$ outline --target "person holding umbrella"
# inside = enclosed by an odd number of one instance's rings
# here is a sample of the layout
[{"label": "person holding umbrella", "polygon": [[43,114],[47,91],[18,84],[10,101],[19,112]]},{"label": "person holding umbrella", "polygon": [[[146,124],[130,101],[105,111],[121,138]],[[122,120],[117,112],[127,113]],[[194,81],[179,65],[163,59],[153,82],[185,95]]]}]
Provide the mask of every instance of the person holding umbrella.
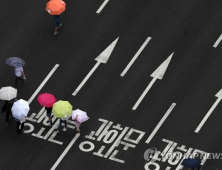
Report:
[{"label": "person holding umbrella", "polygon": [[[19,100],[15,102],[14,103],[11,110],[12,112],[12,114],[16,122],[16,128],[18,133],[20,132],[24,132],[23,127],[24,129],[25,118],[28,114],[29,110],[30,110],[28,102],[22,99]],[[21,124],[21,129],[19,129],[19,127]]]},{"label": "person holding umbrella", "polygon": [[44,106],[46,111],[47,111],[46,114],[48,118],[48,122],[46,123],[50,122],[50,126],[54,125],[53,124],[52,119],[53,115],[52,117],[52,107],[55,102],[56,104],[56,97],[55,99],[54,95],[47,93],[42,93],[44,94],[40,94],[37,99],[37,101],[41,104],[39,105]]},{"label": "person holding umbrella", "polygon": [[72,112],[72,106],[68,101],[64,101],[60,100],[59,101],[53,104],[52,112],[55,116],[56,117],[60,119],[60,121],[59,125],[56,130],[58,134],[62,123],[66,124],[65,125],[66,130],[68,129],[67,125],[67,121],[69,118]]},{"label": "person holding umbrella", "polygon": [[17,94],[17,90],[13,88],[10,86],[6,87],[2,87],[0,90],[0,98],[1,100],[5,100],[5,104],[3,105],[1,113],[5,112],[6,110],[6,126],[10,125],[9,124],[9,118],[10,114],[12,117],[11,107],[12,109],[13,103],[14,101],[12,99],[16,98]]},{"label": "person holding umbrella", "polygon": [[7,65],[8,63],[8,65],[13,67],[15,72],[15,87],[17,90],[17,84],[19,80],[23,81],[24,84],[26,81],[26,76],[24,72],[23,67],[25,64],[25,63],[21,58],[17,57],[9,57],[11,58],[7,58],[6,63]]},{"label": "person holding umbrella", "polygon": [[72,114],[72,120],[74,120],[76,125],[77,131],[79,133],[80,133],[80,129],[79,128],[81,124],[82,123],[88,120],[89,118],[87,115],[87,113],[79,109],[77,109],[73,111]]},{"label": "person holding umbrella", "polygon": [[60,14],[65,11],[66,3],[64,1],[60,0],[52,0],[48,2],[46,6],[46,10],[50,15],[54,16],[55,22],[56,20],[56,25],[54,33],[54,35],[57,35],[58,33],[58,29],[62,26],[61,19],[60,21],[61,16]]},{"label": "person holding umbrella", "polygon": [[189,169],[187,170],[194,170],[194,168],[198,168],[198,170],[200,170],[202,168],[201,163],[202,162],[198,159],[194,159],[188,158],[186,160],[185,158],[181,164],[182,165],[186,167],[187,168]]}]

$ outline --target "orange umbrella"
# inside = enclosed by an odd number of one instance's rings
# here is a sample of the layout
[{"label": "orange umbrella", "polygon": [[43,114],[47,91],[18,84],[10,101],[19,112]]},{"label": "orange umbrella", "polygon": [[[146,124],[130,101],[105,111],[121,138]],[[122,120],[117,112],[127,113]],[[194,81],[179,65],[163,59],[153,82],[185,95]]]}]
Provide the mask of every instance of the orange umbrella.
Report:
[{"label": "orange umbrella", "polygon": [[48,2],[46,6],[47,13],[48,11],[50,15],[59,15],[63,12],[65,11],[66,3],[64,1],[60,0],[52,0]]}]

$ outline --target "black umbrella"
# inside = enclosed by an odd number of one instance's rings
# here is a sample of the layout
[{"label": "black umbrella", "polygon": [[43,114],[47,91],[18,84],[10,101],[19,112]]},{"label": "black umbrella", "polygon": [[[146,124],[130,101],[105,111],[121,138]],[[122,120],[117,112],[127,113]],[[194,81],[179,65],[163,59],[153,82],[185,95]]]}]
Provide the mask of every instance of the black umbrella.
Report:
[{"label": "black umbrella", "polygon": [[197,159],[193,159],[187,158],[189,159],[184,159],[182,163],[180,164],[188,168],[196,168],[200,167],[201,161],[202,160]]}]

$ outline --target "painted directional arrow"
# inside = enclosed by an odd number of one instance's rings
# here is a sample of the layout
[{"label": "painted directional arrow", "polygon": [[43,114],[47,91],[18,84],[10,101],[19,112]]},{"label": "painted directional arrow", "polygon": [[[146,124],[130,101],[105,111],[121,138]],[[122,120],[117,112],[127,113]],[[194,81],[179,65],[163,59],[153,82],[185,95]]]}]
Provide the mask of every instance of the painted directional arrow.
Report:
[{"label": "painted directional arrow", "polygon": [[119,37],[109,45],[99,56],[95,59],[97,62],[91,70],[84,79],[81,83],[73,93],[72,95],[74,96],[79,92],[82,87],[93,73],[101,63],[106,63],[108,60],[117,42],[119,38]]},{"label": "painted directional arrow", "polygon": [[151,77],[153,77],[152,81],[149,84],[138,100],[133,107],[132,110],[136,110],[136,109],[145,96],[148,92],[157,79],[162,79],[169,64],[172,57],[174,53],[173,53],[157,68],[151,75]]},{"label": "painted directional arrow", "polygon": [[222,98],[222,88],[215,96],[219,98],[216,100],[216,101],[207,113],[201,122],[196,129],[195,132],[198,133],[206,121],[214,110],[221,100]]}]

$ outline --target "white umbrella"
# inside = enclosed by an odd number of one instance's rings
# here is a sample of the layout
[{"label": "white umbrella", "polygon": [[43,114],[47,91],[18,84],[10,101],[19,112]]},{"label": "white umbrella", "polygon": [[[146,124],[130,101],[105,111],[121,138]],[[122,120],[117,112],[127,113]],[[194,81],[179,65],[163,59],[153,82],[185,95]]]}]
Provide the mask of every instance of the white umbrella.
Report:
[{"label": "white umbrella", "polygon": [[78,110],[74,110],[72,113],[72,119],[74,120],[78,114],[77,121],[79,121],[81,123],[88,120],[89,118],[87,115],[87,113],[81,110],[77,109]]},{"label": "white umbrella", "polygon": [[26,117],[30,109],[29,106],[28,102],[22,99],[19,100],[15,102],[14,103],[11,110],[12,112],[13,117],[19,120],[20,120]]},{"label": "white umbrella", "polygon": [[10,86],[6,87],[2,87],[0,90],[0,99],[3,100],[7,100],[8,101],[14,98],[16,98],[17,94],[17,90],[14,88]]}]

